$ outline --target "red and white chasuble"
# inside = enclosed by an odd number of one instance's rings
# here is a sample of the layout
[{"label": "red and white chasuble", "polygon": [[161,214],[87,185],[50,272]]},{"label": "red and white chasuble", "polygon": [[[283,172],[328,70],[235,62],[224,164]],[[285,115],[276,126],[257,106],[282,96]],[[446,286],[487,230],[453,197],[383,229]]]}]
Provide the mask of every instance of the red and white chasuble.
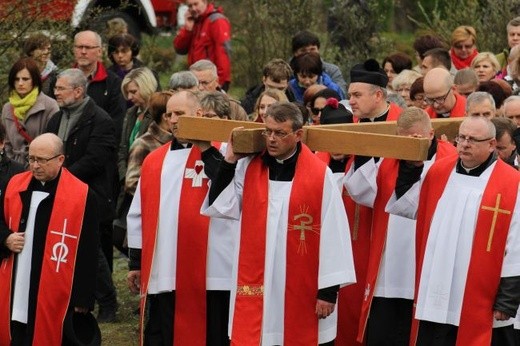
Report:
[{"label": "red and white chasuble", "polygon": [[239,161],[234,180],[203,213],[211,216],[241,219],[240,247],[235,268],[237,287],[232,291],[230,328],[232,345],[317,344],[333,340],[336,334],[337,313],[319,321],[315,312],[318,289],[355,282],[347,219],[337,186],[330,171],[306,146],[302,144],[293,181],[269,181],[269,173],[260,156]]},{"label": "red and white chasuble", "polygon": [[[129,247],[134,248],[142,248],[141,277],[141,311],[145,311],[146,294],[163,292],[175,290],[174,343],[181,345],[206,345],[206,285],[209,218],[201,215],[199,211],[208,190],[207,177],[204,173],[200,150],[196,146],[190,149],[170,150],[171,142],[149,154],[143,163],[141,179],[134,200],[138,198],[139,212],[141,219],[138,228],[142,227],[142,235],[139,229],[134,233],[132,217],[133,209],[129,211]],[[180,184],[163,184],[168,178],[180,181]],[[141,314],[141,342],[144,325],[144,314]],[[170,242],[176,245],[172,250]],[[164,215],[169,215],[172,219],[167,219]],[[168,232],[158,232],[158,230],[168,230]],[[136,241],[136,232],[140,238]]]},{"label": "red and white chasuble", "polygon": [[[392,298],[413,299],[415,266],[414,261],[415,256],[414,245],[415,221],[395,215],[391,215],[385,211],[386,204],[394,192],[399,166],[399,160],[385,158],[377,166],[371,161],[360,167],[354,174],[351,170],[347,176],[346,184],[348,188],[354,195],[355,200],[369,207],[373,207],[373,216],[370,234],[369,256],[366,280],[363,285],[364,289],[364,295],[362,299],[361,314],[358,333],[358,342],[364,339],[372,301],[374,296]],[[456,155],[456,148],[450,143],[438,140],[436,153],[434,160]],[[423,176],[431,165],[434,161],[426,161]]]},{"label": "red and white chasuble", "polygon": [[[365,281],[367,270],[371,235],[372,213],[372,208],[367,207],[357,203],[351,198],[343,184],[344,173],[334,173],[334,176],[338,178],[338,182],[349,223],[356,278],[356,283],[346,286],[340,288],[338,295],[337,311],[338,315],[338,322],[337,335],[335,341],[336,345],[347,345],[352,346],[365,344],[365,342],[358,342],[357,339],[361,307],[365,291]],[[330,161],[330,153],[318,152],[315,154],[321,159],[328,164]],[[350,170],[354,160],[353,156],[348,159],[345,169],[345,173]]]},{"label": "red and white chasuble", "polygon": [[[61,345],[63,324],[70,301],[78,246],[81,235],[82,226],[88,191],[88,186],[75,177],[64,168],[62,169],[55,196],[46,238],[36,309],[34,332],[34,339],[38,344],[47,345]],[[11,302],[14,257],[12,253],[9,258],[5,259],[0,265],[0,331],[0,345],[10,345],[10,338]],[[10,181],[6,190],[4,204],[4,215],[7,222],[13,232],[18,232],[22,210],[22,202],[19,193],[27,189],[32,178],[31,171],[15,175]]]},{"label": "red and white chasuble", "polygon": [[[436,162],[428,172],[421,187],[418,203],[416,243],[417,263],[416,271],[415,318],[412,325],[411,345],[415,345],[419,320],[428,320],[433,322],[458,326],[457,345],[488,345],[491,341],[493,318],[493,306],[501,277],[520,276],[520,246],[518,236],[520,225],[518,206],[518,191],[520,176],[518,172],[500,160],[494,163],[479,176],[475,177],[456,173],[455,168],[457,157],[450,157]],[[413,205],[413,197],[407,193],[392,205],[388,204],[387,209],[397,211],[407,204]]]}]

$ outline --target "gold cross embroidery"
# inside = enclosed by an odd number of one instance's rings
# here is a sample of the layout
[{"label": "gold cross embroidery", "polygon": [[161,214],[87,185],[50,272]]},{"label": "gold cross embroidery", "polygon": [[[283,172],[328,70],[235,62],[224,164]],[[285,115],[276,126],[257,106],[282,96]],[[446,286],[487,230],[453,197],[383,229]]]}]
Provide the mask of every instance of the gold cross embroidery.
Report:
[{"label": "gold cross embroidery", "polygon": [[300,231],[300,235],[299,244],[297,251],[298,254],[302,255],[307,254],[307,250],[306,241],[305,231],[315,232],[313,233],[319,234],[319,231],[315,230],[315,226],[313,224],[313,216],[307,213],[309,207],[305,206],[300,206],[301,213],[294,216],[293,220],[296,221],[300,220],[300,225],[289,225],[289,230]]},{"label": "gold cross embroidery", "polygon": [[483,210],[492,211],[493,213],[493,217],[487,245],[486,251],[490,253],[494,233],[497,219],[499,213],[505,214],[507,215],[511,214],[511,212],[507,210],[501,209],[499,208],[501,199],[501,194],[498,194],[496,200],[495,206],[494,207],[486,206],[482,206],[481,209]]}]

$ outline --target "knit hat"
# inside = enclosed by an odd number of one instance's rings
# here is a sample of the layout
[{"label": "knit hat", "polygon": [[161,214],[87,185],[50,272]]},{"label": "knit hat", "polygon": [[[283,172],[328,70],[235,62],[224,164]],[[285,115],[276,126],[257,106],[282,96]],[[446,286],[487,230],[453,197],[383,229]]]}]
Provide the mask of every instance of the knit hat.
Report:
[{"label": "knit hat", "polygon": [[374,59],[367,59],[364,63],[355,65],[350,71],[351,83],[358,82],[366,83],[376,85],[381,87],[386,88],[389,79],[384,70],[380,66],[378,62]]},{"label": "knit hat", "polygon": [[351,112],[346,109],[344,105],[340,103],[334,98],[328,98],[327,101],[326,106],[322,109],[320,117],[320,124],[323,125],[330,124],[353,123],[353,116]]}]

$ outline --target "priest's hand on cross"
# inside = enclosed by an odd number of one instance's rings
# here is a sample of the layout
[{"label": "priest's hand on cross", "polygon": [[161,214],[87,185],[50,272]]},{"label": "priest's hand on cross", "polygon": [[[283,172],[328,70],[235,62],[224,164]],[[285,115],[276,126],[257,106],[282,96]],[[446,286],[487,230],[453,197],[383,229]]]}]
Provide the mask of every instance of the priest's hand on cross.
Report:
[{"label": "priest's hand on cross", "polygon": [[233,129],[233,130],[230,134],[227,144],[225,156],[225,161],[232,164],[236,163],[238,160],[246,156],[248,155],[241,154],[237,154],[234,152],[233,143],[233,131],[243,129],[243,127],[237,127]]},{"label": "priest's hand on cross", "polygon": [[317,316],[319,319],[323,319],[327,318],[330,314],[332,314],[335,308],[335,304],[323,300],[317,299],[316,309],[315,313],[316,312]]},{"label": "priest's hand on cross", "polygon": [[16,232],[11,234],[6,238],[5,243],[6,247],[11,251],[15,253],[20,253],[23,249],[25,241],[24,237],[24,233],[20,233]]}]

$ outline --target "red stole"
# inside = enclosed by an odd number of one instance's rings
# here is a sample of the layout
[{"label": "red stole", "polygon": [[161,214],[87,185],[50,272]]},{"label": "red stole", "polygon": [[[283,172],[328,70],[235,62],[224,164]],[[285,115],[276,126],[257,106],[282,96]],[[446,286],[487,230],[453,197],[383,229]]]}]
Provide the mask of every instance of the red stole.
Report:
[{"label": "red stole", "polygon": [[[398,119],[403,109],[396,104],[392,102],[390,102],[389,105],[388,113],[385,121],[394,121]],[[358,123],[360,119],[356,117],[354,117],[354,122],[357,123]]]},{"label": "red stole", "polygon": [[[207,184],[203,183],[201,187],[192,187],[192,180],[184,176],[179,200],[178,223],[176,282],[175,293],[174,344],[206,345],[206,267],[209,218],[200,214],[200,208],[208,190]],[[164,159],[170,149],[171,142],[157,149],[148,155],[142,167],[141,184],[141,193],[143,243],[142,248],[141,287],[141,312],[144,308],[156,245],[159,213],[160,208],[161,176]],[[179,169],[193,169],[198,173],[203,169],[203,165],[196,166],[196,160],[200,160],[201,154],[197,147],[192,147],[185,163],[178,165]],[[141,313],[141,340],[144,324],[144,313]]]},{"label": "red stole", "polygon": [[[399,169],[399,160],[386,158],[382,162],[378,170],[377,181],[377,194],[374,203],[374,216],[372,226],[369,255],[368,266],[365,288],[365,295],[362,302],[361,315],[361,321],[358,332],[358,340],[363,340],[370,311],[376,284],[383,254],[385,248],[388,228],[389,214],[385,212],[385,208],[394,191]],[[456,155],[456,148],[450,143],[438,140],[437,145],[436,160],[452,155]]]},{"label": "red stole", "polygon": [[[88,186],[76,178],[63,167],[57,186],[46,238],[36,309],[33,343],[49,345],[61,345],[62,341],[63,324],[70,301],[74,276],[77,250],[80,239],[88,191]],[[0,326],[0,345],[10,345],[11,292],[14,264],[14,253],[2,262],[0,268]],[[14,176],[9,183],[5,195],[4,213],[6,221],[13,232],[18,232],[23,205],[19,193],[27,189],[32,178],[31,172],[25,172]]]},{"label": "red stole", "polygon": [[471,55],[464,59],[463,59],[459,57],[454,53],[453,49],[450,49],[450,57],[453,64],[457,70],[460,70],[465,68],[470,67],[473,60],[478,54],[479,53],[476,48]]},{"label": "red stole", "polygon": [[[318,320],[315,310],[318,288],[319,250],[321,226],[321,216],[322,198],[326,166],[323,162],[316,158],[308,148],[302,144],[296,167],[291,190],[288,218],[285,300],[284,329],[284,344],[313,345],[318,344]],[[232,345],[260,345],[262,332],[264,280],[268,200],[269,170],[258,155],[252,160],[247,169],[244,182],[243,203],[237,289],[231,339]]]},{"label": "red stole", "polygon": [[[466,98],[456,92],[454,92],[454,93],[456,100],[455,104],[451,111],[449,116],[450,118],[459,117],[464,117],[466,113],[465,106],[466,108]],[[434,111],[433,106],[428,106],[425,110],[432,119],[437,118],[440,116]]]},{"label": "red stole", "polygon": [[[357,283],[340,288],[338,296],[337,312],[338,314],[338,322],[337,335],[335,341],[336,345],[364,345],[366,342],[357,342],[358,326],[360,323],[360,313],[365,289],[364,284],[367,271],[371,235],[372,213],[372,209],[356,203],[349,195],[344,185],[342,188],[342,197],[349,223],[351,235],[352,249]],[[316,155],[325,162],[329,164],[330,158],[330,154],[322,152],[317,152]],[[354,156],[350,156],[345,168],[345,173],[349,170],[354,161]]]},{"label": "red stole", "polygon": [[[462,306],[457,338],[457,345],[485,345],[491,342],[493,320],[492,315],[495,298],[498,290],[506,242],[513,211],[515,206],[520,178],[517,172],[501,160],[497,160],[484,191],[480,205],[475,231]],[[417,296],[424,256],[426,248],[430,225],[438,202],[443,193],[448,180],[453,171],[457,161],[457,156],[453,156],[435,163],[427,174],[421,189],[417,221],[416,254],[417,258],[415,300]],[[410,345],[415,345],[418,331],[419,321],[413,318]],[[495,210],[488,210],[495,207],[509,211],[509,215]]]}]

